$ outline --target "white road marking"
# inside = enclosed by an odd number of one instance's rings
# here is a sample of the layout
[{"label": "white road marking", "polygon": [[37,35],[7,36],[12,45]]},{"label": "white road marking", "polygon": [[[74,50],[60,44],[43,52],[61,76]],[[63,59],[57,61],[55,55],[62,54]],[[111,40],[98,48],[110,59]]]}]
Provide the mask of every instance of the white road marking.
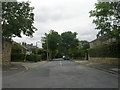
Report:
[{"label": "white road marking", "polygon": [[62,62],[60,60],[60,66],[62,66]]}]

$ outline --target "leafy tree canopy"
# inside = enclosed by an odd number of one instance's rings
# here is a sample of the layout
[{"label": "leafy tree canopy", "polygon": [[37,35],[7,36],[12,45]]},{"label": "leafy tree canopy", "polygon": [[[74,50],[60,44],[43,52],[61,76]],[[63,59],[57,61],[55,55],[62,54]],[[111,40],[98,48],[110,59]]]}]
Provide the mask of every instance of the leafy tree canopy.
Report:
[{"label": "leafy tree canopy", "polygon": [[34,30],[38,30],[33,26],[34,20],[34,13],[32,12],[34,8],[32,7],[30,7],[30,3],[28,2],[3,2],[2,5],[2,23],[1,21],[2,27],[2,32],[3,38],[10,38],[18,36],[18,37],[22,37],[21,34],[22,33],[27,36],[32,36],[32,34],[36,31]]},{"label": "leafy tree canopy", "polygon": [[68,49],[69,48],[73,48],[77,46],[78,45],[78,41],[80,41],[75,37],[77,37],[77,33],[75,32],[71,33],[73,32],[69,31],[67,32],[65,32],[61,34],[62,42],[63,46],[67,48]]},{"label": "leafy tree canopy", "polygon": [[[66,55],[70,55],[70,56],[74,53],[72,52],[78,49],[79,41],[77,38],[77,33],[76,32],[66,31],[68,32],[64,32],[61,34],[62,42],[61,44],[62,48],[61,46],[62,52]],[[72,53],[72,54],[71,55],[71,53]]]},{"label": "leafy tree canopy", "polygon": [[43,41],[42,46],[45,50],[46,48],[46,52],[48,47],[48,51],[49,49],[51,60],[54,56],[55,58],[55,54],[58,47],[60,43],[61,39],[60,35],[58,34],[59,33],[53,30],[51,30],[48,35],[46,32],[44,37],[42,37],[42,43]]},{"label": "leafy tree canopy", "polygon": [[83,41],[79,41],[80,49],[87,49],[91,46],[89,46],[89,42],[85,40],[81,40]]},{"label": "leafy tree canopy", "polygon": [[113,37],[117,39],[118,41],[120,38],[120,1],[118,2],[99,2],[95,4],[95,9],[90,11],[90,17],[95,17],[95,20],[94,18],[93,23],[97,24],[96,25],[96,29],[100,30],[97,36],[100,37],[98,36],[103,36],[104,34],[107,38],[111,38]]},{"label": "leafy tree canopy", "polygon": [[47,39],[48,37],[48,46],[50,50],[54,50],[57,49],[58,46],[60,42],[61,38],[59,34],[57,34],[59,33],[53,30],[51,30],[50,33],[49,32]]},{"label": "leafy tree canopy", "polygon": [[14,42],[13,46],[12,44],[12,50],[11,48],[12,53],[17,53],[15,54],[19,53],[22,53],[23,46],[18,43]]}]

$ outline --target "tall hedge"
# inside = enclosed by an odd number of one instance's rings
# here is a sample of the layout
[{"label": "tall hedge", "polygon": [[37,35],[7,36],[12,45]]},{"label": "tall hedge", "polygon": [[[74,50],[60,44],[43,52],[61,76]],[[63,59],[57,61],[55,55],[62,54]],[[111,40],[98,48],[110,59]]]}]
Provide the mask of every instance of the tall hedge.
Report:
[{"label": "tall hedge", "polygon": [[12,53],[11,56],[11,61],[24,61],[25,58],[25,54],[16,53]]},{"label": "tall hedge", "polygon": [[112,44],[106,45],[98,46],[94,48],[90,48],[88,51],[90,57],[105,57],[116,58],[120,58],[120,43],[118,44],[114,43],[110,43]]},{"label": "tall hedge", "polygon": [[13,45],[12,43],[11,53],[22,53],[22,50],[23,46],[18,43],[14,43]]},{"label": "tall hedge", "polygon": [[[25,59],[25,54],[12,54],[11,57],[11,61],[16,61],[14,62],[20,61],[24,61]],[[26,57],[26,61],[29,61],[36,62],[41,60],[41,55],[27,55]]]},{"label": "tall hedge", "polygon": [[41,55],[27,55],[26,59],[27,61],[31,61],[36,62],[41,60]]}]

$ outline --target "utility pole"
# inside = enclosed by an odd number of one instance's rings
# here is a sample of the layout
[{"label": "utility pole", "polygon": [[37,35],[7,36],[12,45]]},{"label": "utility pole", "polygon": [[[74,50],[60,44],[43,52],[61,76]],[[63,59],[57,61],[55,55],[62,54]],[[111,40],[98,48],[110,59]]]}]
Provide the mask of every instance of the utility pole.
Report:
[{"label": "utility pole", "polygon": [[47,61],[48,59],[48,34],[47,37],[47,41],[46,39],[47,49]]}]

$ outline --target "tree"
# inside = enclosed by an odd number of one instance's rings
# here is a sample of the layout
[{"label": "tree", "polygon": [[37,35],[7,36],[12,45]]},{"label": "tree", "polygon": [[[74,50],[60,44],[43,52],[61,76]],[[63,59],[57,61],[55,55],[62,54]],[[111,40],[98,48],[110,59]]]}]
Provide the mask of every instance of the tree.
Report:
[{"label": "tree", "polygon": [[91,46],[89,46],[89,42],[85,40],[81,40],[83,41],[79,41],[80,50],[81,49],[87,49]]},{"label": "tree", "polygon": [[63,51],[64,53],[69,55],[70,54],[70,50],[71,52],[72,50],[77,48],[79,40],[75,37],[77,37],[77,33],[75,32],[71,33],[73,32],[69,31],[67,32],[63,32],[61,35],[62,41],[61,45],[62,43],[61,47],[62,45]]},{"label": "tree", "polygon": [[95,17],[95,20],[94,18],[93,23],[97,24],[96,25],[96,29],[100,30],[97,36],[103,36],[103,35],[107,38],[116,38],[117,41],[120,41],[120,13],[119,15],[120,11],[120,1],[116,2],[99,2],[95,4],[95,10],[91,10],[90,13],[90,17]]},{"label": "tree", "polygon": [[1,21],[2,27],[2,32],[3,38],[10,39],[13,37],[19,36],[17,37],[22,37],[21,34],[22,33],[27,36],[32,36],[32,34],[36,31],[34,30],[38,30],[33,26],[34,20],[34,13],[32,13],[32,12],[34,8],[32,7],[30,7],[30,3],[28,2],[3,2],[2,5],[2,23]]},{"label": "tree", "polygon": [[42,37],[42,42],[43,42],[42,46],[45,50],[46,49],[47,52],[47,46],[48,44],[48,48],[51,59],[53,59],[55,57],[56,51],[58,47],[61,40],[61,38],[59,34],[57,34],[59,33],[53,30],[51,30],[49,34],[46,34],[45,32],[45,37]]},{"label": "tree", "polygon": [[38,55],[41,55],[41,59],[43,60],[47,59],[46,54],[46,50],[42,49],[44,48],[39,48],[41,49],[38,49]]},{"label": "tree", "polygon": [[47,44],[48,46],[49,55],[50,55],[52,59],[56,57],[59,58],[63,56],[67,56],[67,55],[74,58],[82,57],[80,58],[85,57],[86,50],[89,48],[89,42],[87,41],[79,41],[77,38],[77,33],[75,32],[70,32],[72,31],[63,32],[61,35],[57,34],[59,33],[53,30],[51,30],[49,34],[46,34],[46,32],[44,37],[42,37],[42,46],[47,53]]},{"label": "tree", "polygon": [[12,46],[11,53],[16,53],[14,54],[22,53],[23,46],[18,43],[14,42],[14,44]]}]

